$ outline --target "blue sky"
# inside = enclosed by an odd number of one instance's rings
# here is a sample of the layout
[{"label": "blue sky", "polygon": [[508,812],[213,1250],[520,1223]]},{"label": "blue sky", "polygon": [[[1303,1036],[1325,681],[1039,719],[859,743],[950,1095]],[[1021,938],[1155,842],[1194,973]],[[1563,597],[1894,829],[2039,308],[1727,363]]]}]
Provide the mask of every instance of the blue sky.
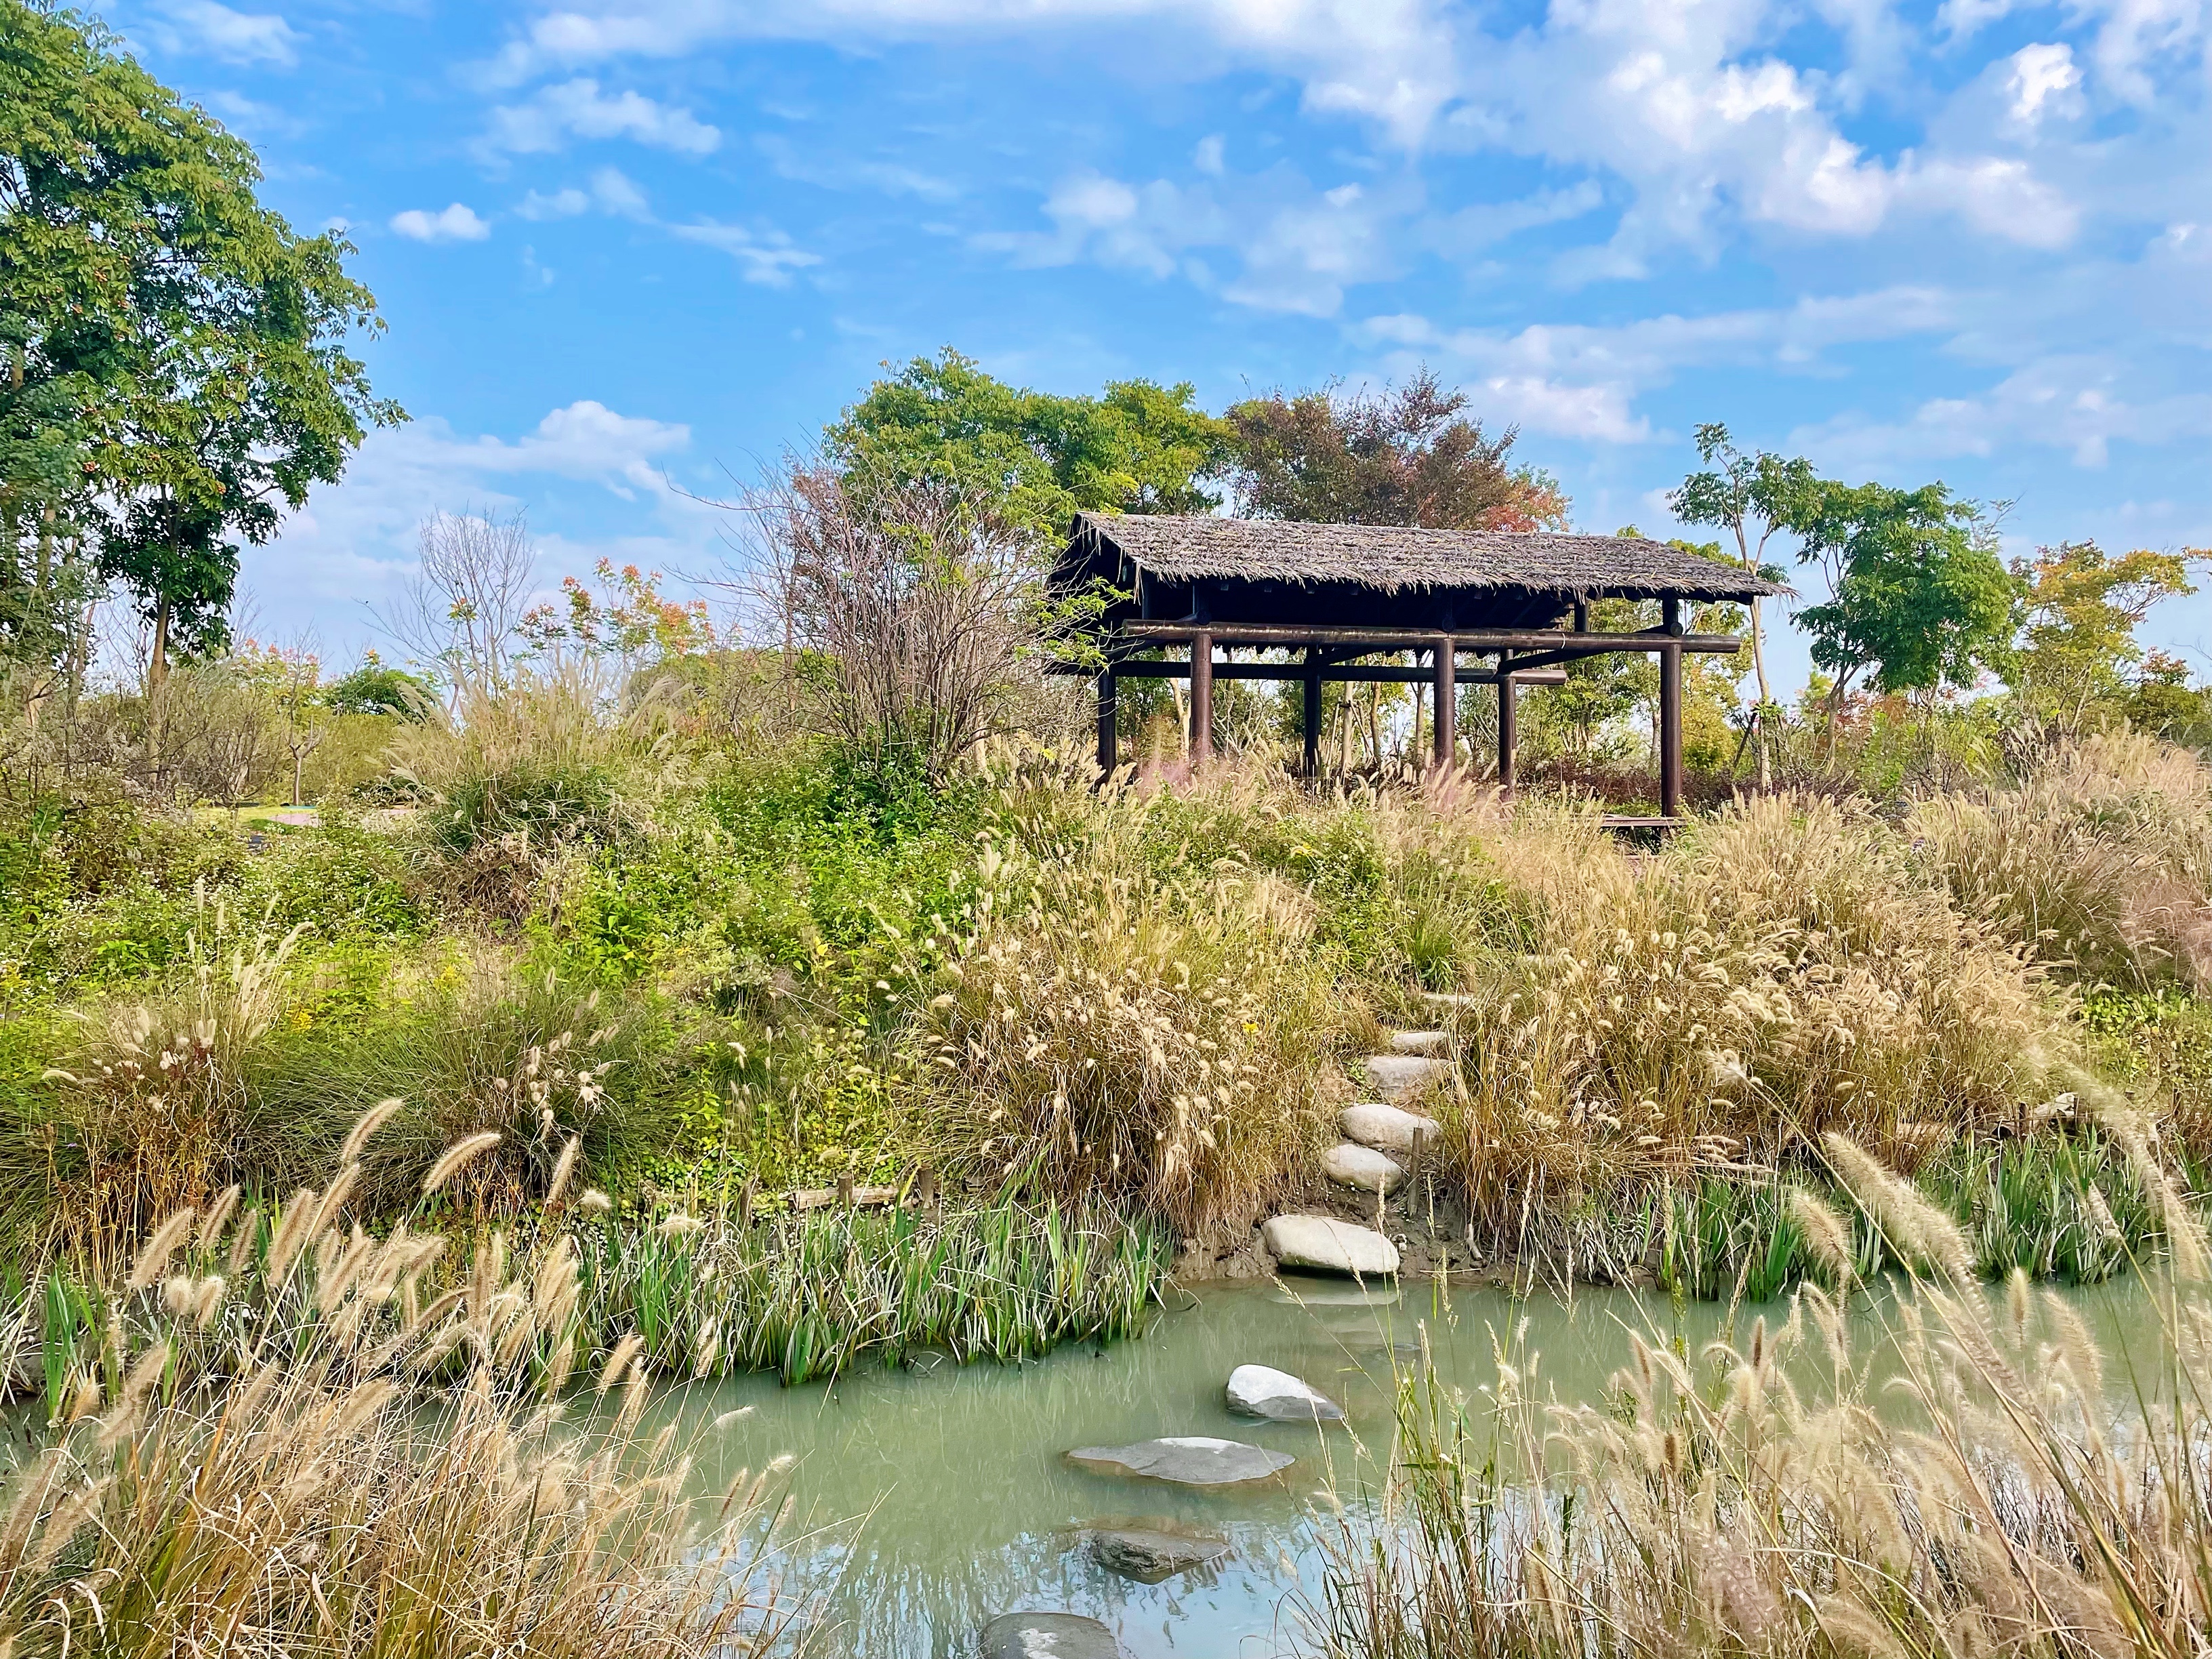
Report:
[{"label": "blue sky", "polygon": [[[1744,441],[1806,454],[1827,472],[2012,500],[2011,544],[2092,536],[2111,546],[2212,544],[2212,1],[1575,0],[1472,6],[1445,0],[576,0],[549,6],[331,0],[130,0],[102,14],[163,78],[258,145],[271,204],[304,228],[342,221],[391,326],[365,355],[413,422],[371,437],[349,474],[247,558],[246,582],[264,636],[313,629],[335,657],[373,638],[367,611],[410,568],[414,526],[435,508],[526,507],[549,584],[604,556],[697,573],[723,556],[720,515],[696,502],[815,434],[889,361],[954,344],[1009,380],[1071,392],[1129,374],[1193,382],[1213,408],[1253,389],[1389,380],[1426,362],[1563,481],[1583,528],[1669,528],[1662,494],[1692,465],[1694,423],[1724,419]],[[2212,589],[2168,607],[2148,632],[2212,671]]]}]

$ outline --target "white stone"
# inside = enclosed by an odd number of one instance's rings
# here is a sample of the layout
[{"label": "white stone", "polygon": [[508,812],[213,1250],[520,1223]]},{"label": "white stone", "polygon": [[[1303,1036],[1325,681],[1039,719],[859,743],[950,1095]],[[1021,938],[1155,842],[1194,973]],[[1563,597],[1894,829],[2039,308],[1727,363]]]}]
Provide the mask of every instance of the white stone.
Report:
[{"label": "white stone", "polygon": [[1086,1447],[1068,1451],[1067,1460],[1095,1472],[1152,1479],[1180,1485],[1206,1487],[1240,1485],[1269,1479],[1297,1461],[1291,1455],[1239,1442],[1211,1437],[1169,1437],[1120,1447]]},{"label": "white stone", "polygon": [[1389,1036],[1392,1051],[1399,1054],[1437,1055],[1444,1051],[1448,1040],[1447,1034],[1440,1030],[1397,1030]]},{"label": "white stone", "polygon": [[1361,1103],[1345,1108],[1340,1114],[1340,1127],[1347,1139],[1384,1152],[1411,1152],[1415,1133],[1423,1135],[1432,1150],[1440,1143],[1441,1127],[1435,1119],[1381,1103]]},{"label": "white stone", "polygon": [[1450,1069],[1447,1061],[1430,1056],[1392,1054],[1368,1056],[1362,1063],[1369,1079],[1385,1101],[1394,1103],[1412,1096],[1445,1077]]},{"label": "white stone", "polygon": [[1235,1368],[1226,1382],[1226,1401],[1232,1411],[1273,1420],[1307,1422],[1342,1420],[1344,1413],[1340,1407],[1295,1376],[1270,1367],[1247,1364]]},{"label": "white stone", "polygon": [[1462,1010],[1480,1006],[1480,998],[1471,994],[1423,991],[1420,994],[1423,1000],[1434,1008],[1443,1010]]},{"label": "white stone", "polygon": [[1397,1273],[1401,1259],[1395,1245],[1381,1233],[1327,1216],[1289,1215],[1272,1218],[1262,1229],[1262,1243],[1282,1266],[1365,1276],[1388,1276]]},{"label": "white stone", "polygon": [[1122,1651],[1109,1627],[1096,1620],[1062,1612],[1034,1611],[1003,1614],[985,1626],[980,1638],[983,1659],[1118,1659]]},{"label": "white stone", "polygon": [[1394,1192],[1405,1178],[1405,1170],[1384,1153],[1367,1146],[1347,1142],[1331,1147],[1322,1158],[1322,1171],[1328,1180],[1366,1194]]}]

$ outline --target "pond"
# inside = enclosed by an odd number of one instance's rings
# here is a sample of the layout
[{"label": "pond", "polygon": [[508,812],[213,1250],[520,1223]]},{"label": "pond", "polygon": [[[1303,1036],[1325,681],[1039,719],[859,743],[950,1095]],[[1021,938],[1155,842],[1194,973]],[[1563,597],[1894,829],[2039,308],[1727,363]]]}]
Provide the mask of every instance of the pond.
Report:
[{"label": "pond", "polygon": [[[1104,1348],[1079,1344],[1024,1365],[860,1370],[830,1385],[784,1389],[765,1376],[696,1387],[661,1407],[698,1425],[740,1406],[752,1411],[701,1443],[700,1487],[718,1492],[741,1469],[791,1455],[788,1590],[818,1595],[817,1650],[890,1659],[969,1658],[981,1624],[1012,1609],[1069,1610],[1104,1620],[1134,1659],[1261,1659],[1291,1649],[1303,1609],[1317,1598],[1335,1519],[1327,1493],[1356,1504],[1376,1491],[1392,1428],[1392,1365],[1413,1362],[1425,1329],[1442,1375],[1468,1391],[1494,1382],[1496,1344],[1512,1342],[1540,1356],[1540,1392],[1594,1401],[1629,1355],[1629,1332],[1657,1333],[1693,1354],[1728,1331],[1728,1309],[1616,1289],[1516,1300],[1501,1290],[1422,1285],[1366,1290],[1340,1280],[1203,1285],[1155,1318],[1144,1337]],[[1279,1486],[1206,1492],[1089,1473],[1066,1462],[1068,1449],[1186,1435],[1217,1436],[1266,1446],[1296,1457]],[[1101,1525],[1204,1533],[1229,1541],[1231,1553],[1218,1564],[1150,1585],[1116,1576],[1093,1561],[1085,1534]],[[1326,1427],[1258,1422],[1231,1413],[1223,1397],[1229,1371],[1243,1363],[1265,1364],[1299,1376],[1343,1406],[1347,1421]],[[2075,1296],[2103,1340],[2115,1344],[2145,1292],[2134,1279]],[[1881,1333],[1884,1304],[1863,1297],[1854,1321],[1872,1341]],[[1786,1318],[1786,1302],[1736,1314],[1746,1335],[1752,1317]]]}]

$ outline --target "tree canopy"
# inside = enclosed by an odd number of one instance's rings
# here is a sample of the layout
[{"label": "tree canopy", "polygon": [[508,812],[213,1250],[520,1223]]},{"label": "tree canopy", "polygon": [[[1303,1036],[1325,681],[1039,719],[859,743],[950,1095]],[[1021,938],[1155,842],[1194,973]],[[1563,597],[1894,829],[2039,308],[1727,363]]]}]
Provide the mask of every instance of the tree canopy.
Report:
[{"label": "tree canopy", "polygon": [[1225,424],[1195,406],[1192,384],[1164,386],[1146,379],[1109,382],[1098,398],[1049,394],[1011,386],[948,346],[937,358],[918,357],[878,382],[824,434],[825,457],[842,471],[871,472],[887,486],[913,483],[952,484],[989,501],[1009,522],[1050,540],[1062,537],[1077,510],[1163,513],[1203,512],[1218,503],[1205,487],[1224,465],[1230,434]]},{"label": "tree canopy", "polygon": [[1423,369],[1402,388],[1338,397],[1327,389],[1287,396],[1279,392],[1239,403],[1226,411],[1234,441],[1232,472],[1243,511],[1256,517],[1470,530],[1564,528],[1570,506],[1553,480],[1538,470],[1512,465],[1509,455],[1518,433],[1511,427],[1492,436],[1465,413],[1469,399]]},{"label": "tree canopy", "polygon": [[1954,496],[1940,482],[1907,491],[1875,483],[1855,487],[1824,481],[1810,491],[1791,527],[1802,538],[1800,562],[1824,564],[1830,580],[1830,598],[1799,611],[1796,620],[1811,639],[1813,660],[1836,676],[1834,695],[1839,701],[1855,677],[1869,671],[1875,689],[1892,693],[1972,687],[1984,668],[2002,665],[2014,629],[2017,586],[1996,552],[1993,525],[1978,503]]},{"label": "tree canopy", "polygon": [[43,547],[59,522],[94,550],[98,574],[124,583],[155,628],[156,676],[173,642],[193,649],[219,647],[237,570],[237,539],[264,541],[314,483],[335,481],[369,423],[404,420],[398,405],[373,397],[363,365],[344,349],[353,330],[381,328],[372,295],[343,269],[352,246],[334,234],[303,238],[256,199],[261,173],[252,148],[152,78],[101,25],[67,10],[0,0],[0,349],[8,358],[0,391],[0,518],[17,585],[28,589],[52,573],[25,569],[26,540]]},{"label": "tree canopy", "polygon": [[2138,686],[2130,672],[2145,658],[2135,632],[2154,607],[2167,599],[2191,594],[2187,554],[2139,550],[2112,556],[2091,540],[2039,548],[2033,559],[2015,561],[2011,571],[2022,592],[2026,622],[2008,677],[2027,714],[2038,722],[2068,733],[2085,729],[2100,712],[2124,713]]}]

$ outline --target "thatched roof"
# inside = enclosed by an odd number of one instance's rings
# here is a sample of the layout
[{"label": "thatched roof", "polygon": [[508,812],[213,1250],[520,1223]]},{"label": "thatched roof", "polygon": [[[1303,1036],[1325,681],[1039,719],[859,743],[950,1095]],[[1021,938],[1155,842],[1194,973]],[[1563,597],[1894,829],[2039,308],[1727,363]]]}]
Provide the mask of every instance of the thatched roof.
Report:
[{"label": "thatched roof", "polygon": [[1072,530],[1070,559],[1086,562],[1109,550],[1140,569],[1170,581],[1237,580],[1310,585],[1346,584],[1387,593],[1431,589],[1510,589],[1575,596],[1741,600],[1786,591],[1740,568],[1648,538],[1532,532],[1462,532],[1391,526],[1233,519],[1196,515],[1112,515],[1079,513]]}]

